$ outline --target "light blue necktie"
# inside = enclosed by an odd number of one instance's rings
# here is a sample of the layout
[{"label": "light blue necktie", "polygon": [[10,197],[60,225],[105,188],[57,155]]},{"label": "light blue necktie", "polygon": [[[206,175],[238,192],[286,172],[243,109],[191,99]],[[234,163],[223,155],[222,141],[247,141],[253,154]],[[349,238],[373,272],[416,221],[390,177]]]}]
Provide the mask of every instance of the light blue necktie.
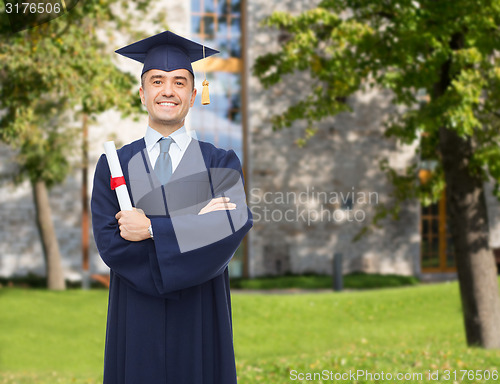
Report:
[{"label": "light blue necktie", "polygon": [[154,170],[156,174],[162,185],[166,184],[170,178],[172,174],[172,163],[171,158],[169,154],[169,150],[173,140],[171,137],[165,137],[159,140],[160,148],[160,153],[155,163]]}]

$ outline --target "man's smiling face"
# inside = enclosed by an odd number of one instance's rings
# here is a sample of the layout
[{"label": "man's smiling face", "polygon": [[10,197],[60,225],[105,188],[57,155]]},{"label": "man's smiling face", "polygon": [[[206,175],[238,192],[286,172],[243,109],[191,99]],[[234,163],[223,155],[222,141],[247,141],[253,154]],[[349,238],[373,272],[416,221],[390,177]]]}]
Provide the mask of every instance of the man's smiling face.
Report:
[{"label": "man's smiling face", "polygon": [[193,76],[187,69],[179,69],[168,72],[160,70],[152,69],[144,74],[141,88],[139,89],[142,104],[145,105],[149,115],[149,125],[154,129],[161,132],[166,130],[172,132],[180,128],[184,125],[184,121],[189,109],[193,106],[197,91],[194,89]]}]

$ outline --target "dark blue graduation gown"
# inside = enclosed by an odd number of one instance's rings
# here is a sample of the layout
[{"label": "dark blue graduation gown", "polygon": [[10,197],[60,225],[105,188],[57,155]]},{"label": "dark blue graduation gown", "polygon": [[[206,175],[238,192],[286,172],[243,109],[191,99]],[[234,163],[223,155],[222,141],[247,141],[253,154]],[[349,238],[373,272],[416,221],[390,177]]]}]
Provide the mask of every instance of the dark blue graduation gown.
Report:
[{"label": "dark blue graduation gown", "polygon": [[[104,154],[99,160],[95,174],[91,205],[94,236],[100,255],[111,271],[104,368],[104,384],[236,384],[236,375],[232,337],[231,306],[227,265],[244,236],[252,226],[251,214],[246,205],[242,184],[241,164],[234,152],[219,149],[208,143],[192,140],[167,186],[159,186],[146,153],[144,140],[140,139],[120,149],[118,153],[133,205],[144,210],[152,222],[154,238],[138,242],[127,241],[120,236],[115,214],[120,211],[115,192],[110,189],[110,172]],[[211,197],[227,195],[237,204],[237,210],[213,212],[203,215],[196,215]],[[168,199],[169,196],[183,196],[182,200]]]}]

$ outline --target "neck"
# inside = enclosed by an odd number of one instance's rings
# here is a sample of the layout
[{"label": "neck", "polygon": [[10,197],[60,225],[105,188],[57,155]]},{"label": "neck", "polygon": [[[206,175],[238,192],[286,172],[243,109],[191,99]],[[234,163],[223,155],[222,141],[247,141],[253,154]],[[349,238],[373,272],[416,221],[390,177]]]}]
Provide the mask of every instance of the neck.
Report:
[{"label": "neck", "polygon": [[181,123],[173,125],[168,125],[154,124],[150,119],[149,121],[149,126],[153,129],[158,132],[163,136],[166,137],[170,135],[174,132],[183,127],[184,125],[184,121]]}]

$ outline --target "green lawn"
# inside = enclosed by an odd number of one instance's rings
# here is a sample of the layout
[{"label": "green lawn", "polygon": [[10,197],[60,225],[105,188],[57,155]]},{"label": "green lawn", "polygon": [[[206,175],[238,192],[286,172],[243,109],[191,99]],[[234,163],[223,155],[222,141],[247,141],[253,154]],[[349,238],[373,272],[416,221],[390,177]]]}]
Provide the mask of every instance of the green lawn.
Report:
[{"label": "green lawn", "polygon": [[[234,336],[239,377],[242,384],[273,383],[348,383],[354,380],[318,380],[311,381],[291,380],[299,377],[299,373],[321,373],[325,370],[347,375],[351,371],[362,370],[371,373],[412,373],[423,374],[423,380],[405,380],[412,383],[474,383],[478,382],[493,383],[499,380],[461,380],[462,370],[500,370],[500,351],[487,351],[465,346],[457,283],[353,292],[285,295],[273,294],[233,293]],[[69,383],[100,383],[104,341],[107,292],[100,290],[86,292],[74,290],[61,293],[38,290],[0,289],[0,383],[24,383],[48,384]],[[445,380],[445,370],[456,370],[457,380]],[[399,382],[393,376],[393,380],[358,380],[359,383]],[[430,371],[439,374],[439,380],[428,380],[426,375]]]}]

